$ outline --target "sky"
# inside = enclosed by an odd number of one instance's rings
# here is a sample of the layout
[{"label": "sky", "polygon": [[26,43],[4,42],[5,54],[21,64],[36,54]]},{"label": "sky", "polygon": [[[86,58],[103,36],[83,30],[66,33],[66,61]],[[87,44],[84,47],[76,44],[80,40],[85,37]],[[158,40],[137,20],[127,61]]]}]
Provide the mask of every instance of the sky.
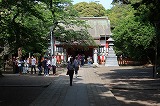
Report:
[{"label": "sky", "polygon": [[114,0],[73,0],[73,4],[75,4],[81,2],[89,2],[87,3],[92,2],[96,2],[100,4],[102,4],[105,9],[110,9],[112,7],[111,2]]}]

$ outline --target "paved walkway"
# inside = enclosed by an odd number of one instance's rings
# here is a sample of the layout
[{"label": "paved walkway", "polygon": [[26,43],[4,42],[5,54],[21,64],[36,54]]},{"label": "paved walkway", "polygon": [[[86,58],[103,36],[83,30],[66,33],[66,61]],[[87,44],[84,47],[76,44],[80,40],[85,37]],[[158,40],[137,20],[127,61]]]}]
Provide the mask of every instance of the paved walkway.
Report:
[{"label": "paved walkway", "polygon": [[78,78],[74,78],[73,81],[73,86],[69,86],[69,76],[66,76],[65,73],[62,73],[57,80],[56,80],[43,92],[40,95],[37,99],[30,104],[30,106],[120,106],[118,102],[112,93],[105,84],[103,80],[95,73],[96,71],[96,69],[92,68],[80,68]]}]

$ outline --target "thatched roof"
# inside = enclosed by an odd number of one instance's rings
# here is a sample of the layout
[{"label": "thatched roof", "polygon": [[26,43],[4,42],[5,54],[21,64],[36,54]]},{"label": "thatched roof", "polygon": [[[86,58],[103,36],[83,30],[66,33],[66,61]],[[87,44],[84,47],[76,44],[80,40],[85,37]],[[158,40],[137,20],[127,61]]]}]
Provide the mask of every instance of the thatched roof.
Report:
[{"label": "thatched roof", "polygon": [[[82,17],[80,18],[79,19],[79,20],[86,21],[86,24],[90,27],[86,27],[88,28],[86,29],[91,37],[95,40],[93,41],[94,40],[89,41],[89,40],[87,41],[87,39],[85,39],[85,36],[83,40],[82,39],[78,41],[85,41],[89,42],[88,43],[88,45],[94,45],[92,44],[100,45],[100,43],[99,39],[102,37],[108,36],[108,38],[111,34],[110,26],[110,22],[107,17]],[[81,31],[86,28],[81,26],[82,27],[80,27],[73,25],[67,25],[69,26],[65,26],[65,30],[68,30]],[[83,45],[84,42],[82,42]],[[81,44],[80,42],[79,44]],[[94,42],[96,43],[93,43]]]},{"label": "thatched roof", "polygon": [[91,36],[95,39],[100,38],[100,36],[106,36],[104,35],[109,36],[111,35],[110,22],[110,20],[108,20],[108,17],[81,17],[80,20],[85,20],[86,22],[91,28],[88,28],[88,31]]}]

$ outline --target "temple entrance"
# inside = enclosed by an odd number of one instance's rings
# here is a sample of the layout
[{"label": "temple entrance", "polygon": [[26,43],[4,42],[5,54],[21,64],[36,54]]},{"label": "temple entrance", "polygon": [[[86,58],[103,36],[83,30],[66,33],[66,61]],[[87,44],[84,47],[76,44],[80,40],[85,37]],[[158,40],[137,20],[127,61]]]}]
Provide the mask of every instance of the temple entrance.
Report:
[{"label": "temple entrance", "polygon": [[89,49],[83,48],[68,48],[67,53],[69,54],[67,55],[72,55],[72,56],[74,59],[76,55],[77,57],[78,53],[80,55],[84,55],[86,60],[88,56],[92,57],[93,55],[93,48],[87,48]]}]

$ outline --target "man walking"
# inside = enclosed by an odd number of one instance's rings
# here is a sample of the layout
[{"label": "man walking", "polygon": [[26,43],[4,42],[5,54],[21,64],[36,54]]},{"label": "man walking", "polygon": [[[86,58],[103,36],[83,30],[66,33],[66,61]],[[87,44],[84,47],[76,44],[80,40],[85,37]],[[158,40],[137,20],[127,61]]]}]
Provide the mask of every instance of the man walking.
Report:
[{"label": "man walking", "polygon": [[36,75],[36,60],[32,55],[31,64],[31,74],[33,74],[33,68],[34,70]]},{"label": "man walking", "polygon": [[48,68],[47,63],[48,59],[49,58],[45,57],[42,63],[42,65],[44,69],[44,76],[48,76]]},{"label": "man walking", "polygon": [[52,60],[51,61],[53,73],[53,75],[56,75],[56,63],[57,61],[56,56],[52,55]]},{"label": "man walking", "polygon": [[74,60],[74,67],[76,78],[77,78],[79,67],[79,63],[77,55]]}]

